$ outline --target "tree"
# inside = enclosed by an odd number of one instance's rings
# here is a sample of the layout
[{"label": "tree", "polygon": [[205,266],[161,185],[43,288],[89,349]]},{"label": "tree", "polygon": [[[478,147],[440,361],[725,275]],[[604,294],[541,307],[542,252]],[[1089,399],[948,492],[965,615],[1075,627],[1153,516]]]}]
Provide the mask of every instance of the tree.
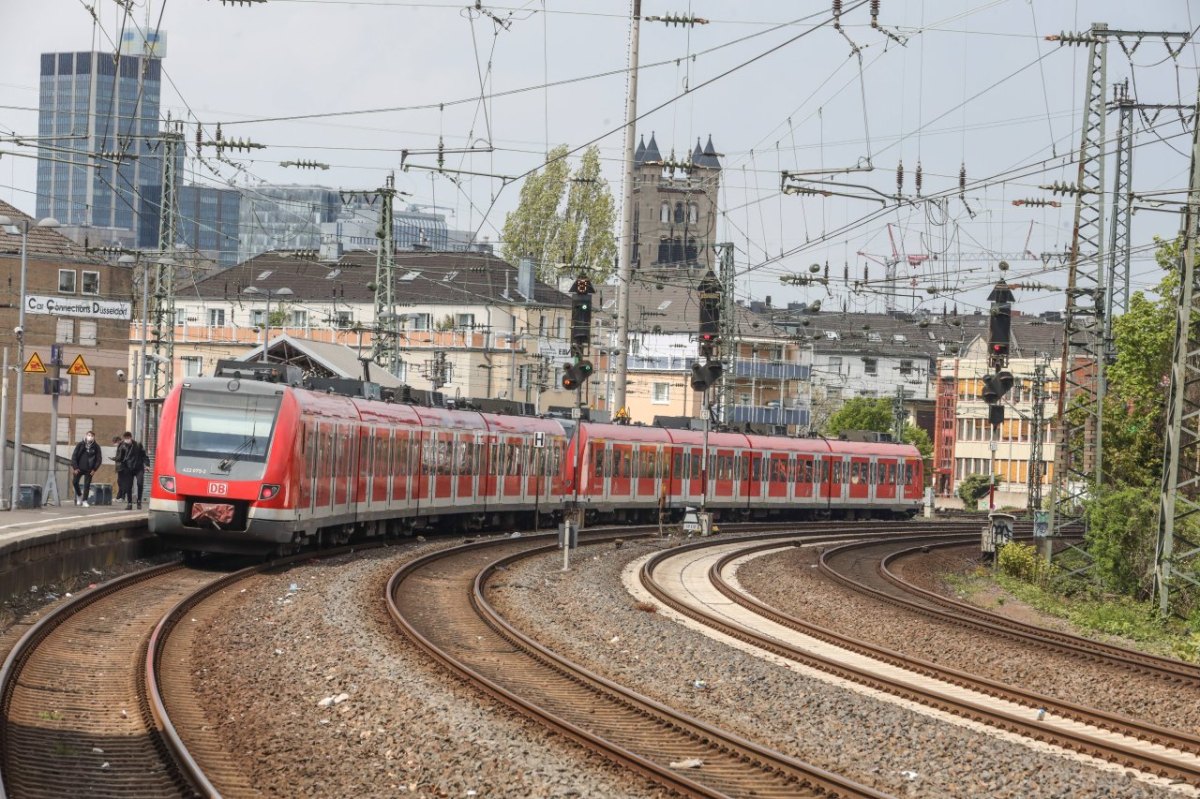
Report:
[{"label": "tree", "polygon": [[887,432],[893,429],[892,400],[885,398],[876,399],[863,397],[854,397],[846,401],[839,410],[831,416],[825,427],[825,434],[834,438],[846,430],[867,430],[881,432]]},{"label": "tree", "polygon": [[552,284],[557,283],[562,265],[570,265],[573,276],[584,272],[597,282],[606,279],[612,271],[616,248],[613,231],[614,201],[607,183],[600,175],[599,149],[593,145],[584,152],[579,166],[571,178],[566,145],[560,145],[549,151],[544,167],[527,178],[522,186],[517,208],[507,215],[503,229],[502,258],[514,263],[524,257],[534,258],[539,279]]},{"label": "tree", "polygon": [[[892,432],[894,424],[892,399],[856,397],[846,401],[838,411],[832,414],[825,426],[826,436],[835,437],[847,430],[866,430],[880,432]],[[916,446],[923,459],[926,484],[931,480],[932,458],[932,445],[928,433],[923,429],[911,424],[906,424],[902,436],[902,442]]]},{"label": "tree", "polygon": [[988,494],[991,485],[989,476],[985,474],[970,474],[960,484],[957,492],[966,509],[975,511],[979,499]]},{"label": "tree", "polygon": [[572,176],[562,221],[551,251],[559,262],[573,265],[596,281],[602,281],[611,273],[616,253],[614,230],[614,201],[607,183],[600,175],[599,149],[593,145],[584,152],[579,167]]}]

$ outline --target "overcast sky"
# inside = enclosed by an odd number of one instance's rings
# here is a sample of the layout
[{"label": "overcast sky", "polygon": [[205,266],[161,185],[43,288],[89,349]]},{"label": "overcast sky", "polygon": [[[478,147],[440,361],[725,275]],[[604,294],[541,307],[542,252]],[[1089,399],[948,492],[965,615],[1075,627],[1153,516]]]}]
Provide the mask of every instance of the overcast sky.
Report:
[{"label": "overcast sky", "polygon": [[[1191,31],[1200,23],[1186,0],[1145,2],[1040,0],[881,0],[881,31],[872,29],[866,3],[844,0],[843,35],[827,24],[831,2],[644,2],[643,15],[689,13],[710,21],[694,28],[642,22],[638,131],[656,134],[662,152],[683,154],[710,133],[725,165],[718,239],[736,243],[741,292],[776,302],[821,299],[828,309],[883,310],[881,291],[851,292],[841,281],[844,264],[860,280],[865,265],[876,288],[894,239],[903,255],[942,255],[902,274],[924,307],[940,310],[944,301],[968,311],[982,302],[997,261],[980,253],[1060,251],[1069,245],[1073,205],[1043,209],[1012,206],[1015,199],[1050,196],[1037,185],[1076,177],[1069,159],[1077,148],[1085,48],[1058,46],[1043,37],[1105,21],[1110,28]],[[515,178],[538,166],[548,145],[579,147],[598,139],[614,194],[620,191],[630,4],[619,0],[548,0],[501,6],[391,0],[274,0],[254,6],[225,6],[215,0],[141,0],[126,20],[112,0],[93,0],[100,18],[94,22],[85,0],[6,0],[0,17],[0,136],[36,135],[39,52],[111,50],[122,28],[142,27],[147,13],[168,35],[162,110],[194,122],[269,146],[232,166],[189,166],[188,178],[203,183],[318,183],[343,188],[375,188],[401,163],[400,150],[472,146],[493,151],[446,156],[446,167]],[[398,171],[397,184],[415,203],[442,206],[452,227],[475,229],[494,240],[519,192],[519,181]],[[1197,49],[1189,44],[1175,59],[1153,38],[1131,53],[1110,45],[1108,82],[1132,78],[1140,101],[1191,105],[1196,101]],[[1173,111],[1138,121],[1135,192],[1186,188],[1190,136]],[[832,178],[894,195],[898,162],[905,167],[904,194],[915,195],[914,172],[922,164],[924,196],[953,192],[945,203],[881,204],[859,198],[782,196],[779,171],[874,166],[874,170]],[[0,157],[0,198],[34,211],[35,161],[3,153]],[[1146,210],[1135,216],[1135,246],[1179,229],[1176,215]],[[779,278],[830,263],[831,289],[785,287]],[[1013,260],[1011,274],[1061,284],[1061,269],[1045,275],[1040,260]],[[1062,293],[1019,293],[1030,310],[1063,307]],[[954,190],[963,164],[970,182],[1011,173],[1016,177],[970,188],[963,203]],[[1133,262],[1139,284],[1156,284],[1159,274],[1147,252]],[[309,158],[332,165],[321,173],[282,168],[279,161]],[[410,164],[434,165],[434,155],[409,155]],[[0,141],[0,152],[34,152]],[[1046,172],[1020,169],[1045,162]]]}]

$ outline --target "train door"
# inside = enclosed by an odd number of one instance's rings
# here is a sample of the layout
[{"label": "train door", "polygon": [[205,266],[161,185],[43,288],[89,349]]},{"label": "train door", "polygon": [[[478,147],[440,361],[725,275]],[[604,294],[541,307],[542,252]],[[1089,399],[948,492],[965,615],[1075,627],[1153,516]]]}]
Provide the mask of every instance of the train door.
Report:
[{"label": "train door", "polygon": [[794,499],[797,505],[802,507],[810,504],[814,493],[813,474],[814,461],[810,456],[797,456],[795,476]]},{"label": "train door", "polygon": [[606,442],[607,456],[612,464],[608,472],[608,499],[615,500],[630,497],[632,487],[633,445],[610,442]]},{"label": "train door", "polygon": [[308,508],[308,512],[313,513],[317,511],[317,478],[320,461],[320,443],[319,424],[314,422],[308,428],[308,448],[306,452],[308,459],[308,497],[305,504]]},{"label": "train door", "polygon": [[[611,451],[606,441],[589,441],[588,463],[584,464],[575,463],[574,458],[565,466],[573,476],[572,483],[578,483],[587,487],[586,496],[592,500],[604,504],[610,497]],[[586,466],[590,467],[590,473],[585,481],[582,470]],[[575,450],[570,453],[575,457]]]},{"label": "train door", "polygon": [[489,433],[479,435],[478,452],[478,469],[480,473],[478,483],[478,489],[485,508],[496,500],[498,485],[497,465],[498,461],[497,442],[496,435]]},{"label": "train door", "polygon": [[865,505],[869,499],[869,458],[863,457],[851,457],[849,467],[848,498],[853,505]]},{"label": "train door", "polygon": [[889,458],[879,458],[876,463],[877,477],[874,497],[881,502],[886,502],[894,500],[896,496],[895,485],[895,461]]},{"label": "train door", "polygon": [[367,425],[360,425],[355,428],[357,436],[357,468],[352,476],[352,503],[357,504],[369,505],[371,498],[370,488],[374,473],[373,464],[375,429]]},{"label": "train door", "polygon": [[787,454],[779,453],[772,453],[767,457],[764,477],[766,484],[767,499],[774,504],[780,504],[786,501],[788,497],[788,490],[789,458]]}]

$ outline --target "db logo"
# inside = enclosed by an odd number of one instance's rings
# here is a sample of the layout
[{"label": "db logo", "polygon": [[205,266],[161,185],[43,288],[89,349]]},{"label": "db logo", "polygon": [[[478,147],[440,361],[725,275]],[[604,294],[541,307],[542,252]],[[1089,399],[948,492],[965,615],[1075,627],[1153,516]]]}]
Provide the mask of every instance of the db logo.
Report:
[{"label": "db logo", "polygon": [[211,495],[225,496],[228,491],[228,484],[221,482],[210,482],[208,485],[208,493]]}]

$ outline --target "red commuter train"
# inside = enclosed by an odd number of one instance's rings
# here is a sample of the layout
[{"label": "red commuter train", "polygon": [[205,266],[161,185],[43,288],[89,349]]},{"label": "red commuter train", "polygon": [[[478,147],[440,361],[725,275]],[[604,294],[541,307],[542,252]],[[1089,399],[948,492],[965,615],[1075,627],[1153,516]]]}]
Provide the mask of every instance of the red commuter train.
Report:
[{"label": "red commuter train", "polygon": [[920,454],[913,446],[721,432],[709,434],[708,492],[702,492],[703,436],[702,432],[431,408],[333,394],[263,380],[215,377],[191,379],[176,387],[163,404],[150,497],[149,529],[184,552],[285,553],[308,544],[342,543],[355,535],[403,534],[419,528],[471,529],[545,523],[562,514],[564,500],[579,498],[590,521],[656,520],[660,505],[674,514],[703,501],[720,518],[816,517],[911,518],[921,507],[923,478]]}]

